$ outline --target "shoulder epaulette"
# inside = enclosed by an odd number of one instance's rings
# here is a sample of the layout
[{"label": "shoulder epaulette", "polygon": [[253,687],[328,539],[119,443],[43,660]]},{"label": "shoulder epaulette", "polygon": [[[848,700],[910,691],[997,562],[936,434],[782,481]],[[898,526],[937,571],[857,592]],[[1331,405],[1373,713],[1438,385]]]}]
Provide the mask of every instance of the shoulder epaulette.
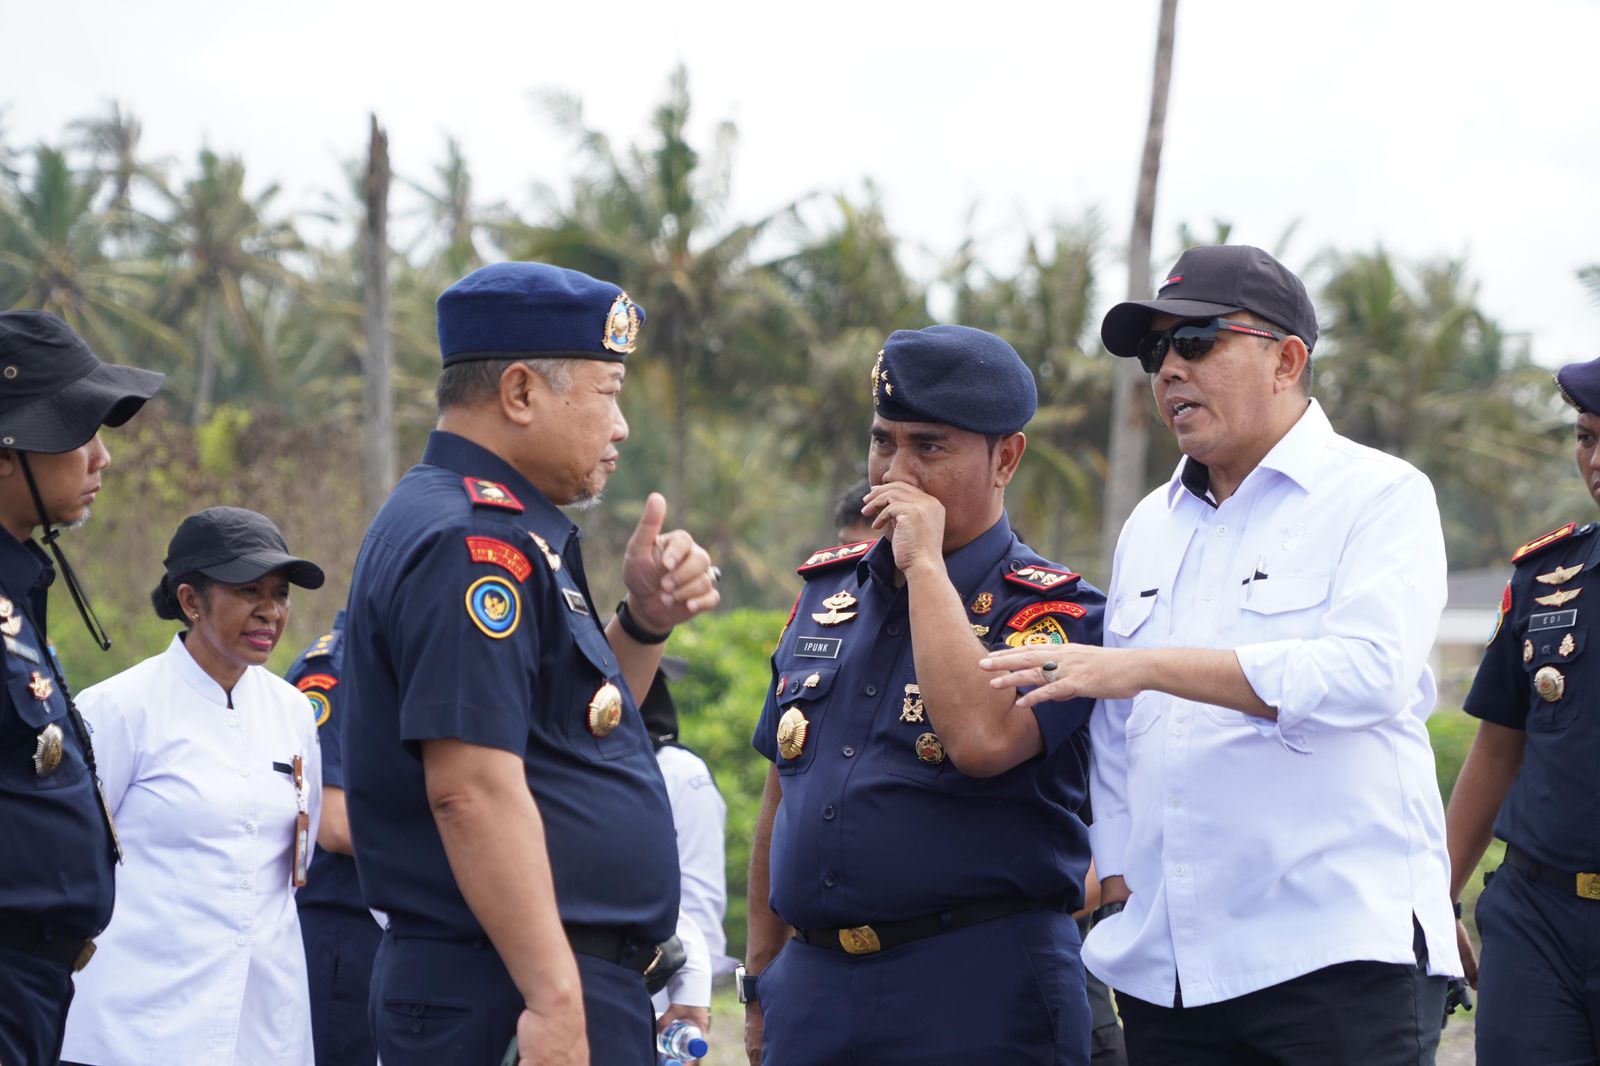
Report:
[{"label": "shoulder epaulette", "polygon": [[307,660],[332,656],[337,648],[341,635],[341,631],[336,629],[328,632],[319,637],[306,651],[304,657]]},{"label": "shoulder epaulette", "polygon": [[1511,556],[1511,563],[1517,564],[1540,553],[1555,544],[1575,535],[1584,535],[1593,531],[1595,525],[1591,523],[1579,528],[1577,524],[1569,522],[1565,525],[1533,539],[1520,547]]},{"label": "shoulder epaulette", "polygon": [[814,552],[798,567],[796,572],[802,575],[808,575],[822,571],[847,561],[856,561],[866,554],[877,541],[873,539],[838,546]]},{"label": "shoulder epaulette", "polygon": [[469,476],[462,479],[473,505],[493,507],[508,510],[514,513],[521,513],[525,508],[504,484]]},{"label": "shoulder epaulette", "polygon": [[1028,564],[1004,575],[1005,580],[1039,592],[1048,592],[1078,581],[1081,575],[1069,571],[1061,570],[1036,564]]}]

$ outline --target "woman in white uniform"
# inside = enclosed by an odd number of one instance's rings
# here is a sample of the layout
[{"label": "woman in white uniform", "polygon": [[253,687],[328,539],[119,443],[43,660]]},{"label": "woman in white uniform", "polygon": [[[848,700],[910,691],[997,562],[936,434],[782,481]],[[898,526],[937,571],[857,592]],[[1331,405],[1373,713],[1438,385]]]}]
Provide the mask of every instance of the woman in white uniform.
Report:
[{"label": "woman in white uniform", "polygon": [[255,1066],[259,1064],[310,1066],[313,1060],[305,959],[294,899],[297,857],[303,870],[316,837],[321,780],[315,721],[301,692],[263,668],[288,619],[290,584],[314,590],[325,580],[318,566],[291,555],[274,523],[253,511],[215,506],[185,519],[169,544],[165,575],[151,596],[158,616],[184,624],[165,651],[81,693],[78,703],[93,732],[100,773],[126,857],[116,872],[118,899],[92,965],[80,973],[68,1020],[62,1061],[93,1066]]}]

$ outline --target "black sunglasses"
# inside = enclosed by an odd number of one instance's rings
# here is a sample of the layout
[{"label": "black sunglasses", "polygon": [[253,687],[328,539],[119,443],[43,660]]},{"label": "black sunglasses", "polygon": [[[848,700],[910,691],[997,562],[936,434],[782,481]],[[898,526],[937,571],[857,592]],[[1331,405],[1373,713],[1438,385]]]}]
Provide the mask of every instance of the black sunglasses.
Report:
[{"label": "black sunglasses", "polygon": [[1164,330],[1147,332],[1138,343],[1136,354],[1141,366],[1146,373],[1154,374],[1159,371],[1169,349],[1175,352],[1186,361],[1192,361],[1208,354],[1214,346],[1220,332],[1232,332],[1276,340],[1286,339],[1286,334],[1218,318],[1181,321]]}]

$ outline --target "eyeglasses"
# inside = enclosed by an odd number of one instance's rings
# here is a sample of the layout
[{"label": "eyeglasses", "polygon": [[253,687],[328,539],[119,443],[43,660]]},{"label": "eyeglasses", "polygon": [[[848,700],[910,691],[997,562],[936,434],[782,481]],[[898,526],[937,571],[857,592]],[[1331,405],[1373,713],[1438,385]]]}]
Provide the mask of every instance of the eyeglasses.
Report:
[{"label": "eyeglasses", "polygon": [[1206,356],[1216,344],[1220,332],[1232,332],[1276,340],[1286,339],[1286,334],[1231,321],[1221,318],[1178,322],[1165,330],[1147,332],[1138,344],[1136,354],[1145,373],[1154,374],[1159,371],[1169,349],[1188,362]]}]

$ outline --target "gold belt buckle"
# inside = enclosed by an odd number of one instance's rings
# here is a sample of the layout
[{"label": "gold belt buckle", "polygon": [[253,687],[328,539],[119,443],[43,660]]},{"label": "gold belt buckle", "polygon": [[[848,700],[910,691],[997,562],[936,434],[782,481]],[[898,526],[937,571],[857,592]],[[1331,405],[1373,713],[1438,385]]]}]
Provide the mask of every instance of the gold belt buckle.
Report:
[{"label": "gold belt buckle", "polygon": [[841,946],[848,954],[857,955],[875,953],[883,949],[877,934],[869,924],[857,927],[840,929],[838,934]]},{"label": "gold belt buckle", "polygon": [[96,944],[90,939],[83,946],[73,964],[73,973],[81,972],[88,964],[96,952]]},{"label": "gold belt buckle", "polygon": [[1600,900],[1600,873],[1577,873],[1576,878],[1576,894],[1583,898],[1594,900]]}]

